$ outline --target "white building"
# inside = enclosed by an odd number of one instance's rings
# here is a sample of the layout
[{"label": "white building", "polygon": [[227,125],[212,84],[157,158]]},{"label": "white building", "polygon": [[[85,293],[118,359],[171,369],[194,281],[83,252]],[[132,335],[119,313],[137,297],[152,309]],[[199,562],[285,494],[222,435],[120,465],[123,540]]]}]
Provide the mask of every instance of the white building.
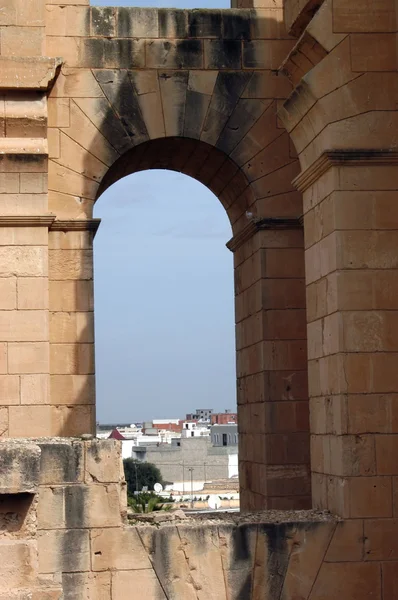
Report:
[{"label": "white building", "polygon": [[205,425],[198,423],[195,421],[184,421],[183,424],[181,435],[182,438],[198,437],[209,436],[210,434],[210,429]]}]

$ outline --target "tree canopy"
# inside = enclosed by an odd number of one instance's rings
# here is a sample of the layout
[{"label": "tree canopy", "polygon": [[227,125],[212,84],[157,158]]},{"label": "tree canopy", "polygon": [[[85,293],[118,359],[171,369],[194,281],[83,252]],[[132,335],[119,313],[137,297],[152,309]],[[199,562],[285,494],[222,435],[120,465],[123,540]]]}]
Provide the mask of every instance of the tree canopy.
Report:
[{"label": "tree canopy", "polygon": [[146,462],[141,462],[132,458],[128,458],[123,460],[125,477],[127,485],[127,490],[129,495],[133,495],[135,491],[141,491],[144,486],[147,486],[149,491],[153,490],[154,483],[159,483],[164,484],[160,471],[154,464]]}]

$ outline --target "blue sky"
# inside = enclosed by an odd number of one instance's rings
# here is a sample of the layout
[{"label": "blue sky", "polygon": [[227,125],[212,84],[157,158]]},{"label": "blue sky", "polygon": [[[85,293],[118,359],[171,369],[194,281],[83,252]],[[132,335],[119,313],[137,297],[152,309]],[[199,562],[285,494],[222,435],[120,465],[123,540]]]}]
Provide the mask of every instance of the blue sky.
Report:
[{"label": "blue sky", "polygon": [[[189,177],[175,172],[155,170],[136,173],[117,182],[101,196],[95,207],[95,215],[103,220],[95,239],[95,289],[97,400],[97,418],[100,422],[119,421],[131,422],[159,417],[179,418],[198,407],[213,407],[218,410],[236,407],[233,275],[233,256],[224,244],[231,238],[231,229],[226,213],[216,197],[204,185]],[[155,6],[228,8],[228,4],[209,0],[158,2],[96,0],[92,5],[112,6]]]}]

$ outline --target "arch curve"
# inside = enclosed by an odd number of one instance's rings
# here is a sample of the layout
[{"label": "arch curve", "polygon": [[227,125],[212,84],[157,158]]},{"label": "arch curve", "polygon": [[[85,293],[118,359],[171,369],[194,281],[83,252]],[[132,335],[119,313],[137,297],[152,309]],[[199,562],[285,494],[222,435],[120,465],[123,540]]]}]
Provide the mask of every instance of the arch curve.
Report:
[{"label": "arch curve", "polygon": [[176,171],[192,177],[210,189],[219,199],[226,211],[232,226],[254,205],[255,198],[248,179],[243,172],[225,153],[205,142],[188,138],[171,137],[150,140],[132,148],[114,162],[103,178],[99,187],[96,199],[100,197],[105,190],[121,178],[133,173],[149,169],[166,169]]},{"label": "arch curve", "polygon": [[[60,219],[73,218],[77,196],[92,204],[108,186],[122,176],[147,168],[165,168],[180,171],[197,179],[211,189],[226,209],[234,235],[247,225],[246,210],[258,217],[299,217],[302,212],[302,198],[290,183],[299,172],[297,157],[289,136],[277,117],[278,99],[265,97],[274,95],[276,83],[268,72],[240,70],[233,71],[197,69],[176,70],[154,69],[133,70],[103,69],[80,69],[78,75],[66,71],[73,94],[69,100],[70,106],[68,127],[59,128],[59,150],[50,161],[50,206]],[[63,98],[67,84],[61,76],[54,89],[54,99]],[[62,215],[58,204],[51,199],[52,193],[63,193],[73,198],[62,198]]]}]

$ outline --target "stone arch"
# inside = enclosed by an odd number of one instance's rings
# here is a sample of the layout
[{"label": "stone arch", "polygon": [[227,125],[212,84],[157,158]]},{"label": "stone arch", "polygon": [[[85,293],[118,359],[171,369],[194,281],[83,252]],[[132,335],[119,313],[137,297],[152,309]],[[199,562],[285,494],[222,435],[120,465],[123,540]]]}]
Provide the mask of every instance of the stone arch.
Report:
[{"label": "stone arch", "polygon": [[98,190],[96,200],[109,187],[119,179],[133,173],[149,169],[165,169],[177,171],[190,176],[209,188],[221,202],[225,209],[232,226],[240,218],[254,206],[254,196],[247,178],[232,160],[221,151],[205,142],[188,138],[171,137],[150,140],[130,149],[111,166],[102,180]]},{"label": "stone arch", "polygon": [[[51,344],[52,402],[73,404],[61,433],[69,436],[94,427],[93,340],[90,336],[91,318],[83,315],[66,337],[65,329],[71,320],[67,310],[92,312],[92,238],[98,222],[92,219],[92,206],[100,194],[116,180],[137,170],[160,167],[178,170],[199,180],[212,190],[224,206],[232,225],[233,237],[227,245],[234,252],[239,425],[240,431],[240,470],[243,508],[304,508],[310,505],[307,371],[302,213],[302,196],[290,183],[299,171],[296,153],[277,113],[280,101],[286,98],[292,88],[288,78],[276,71],[292,40],[281,30],[268,29],[276,13],[270,11],[271,18],[251,22],[257,16],[251,11],[205,11],[194,16],[200,19],[203,38],[186,24],[192,18],[183,11],[176,16],[186,18],[185,32],[180,28],[167,39],[158,29],[148,40],[136,35],[135,16],[160,23],[160,12],[155,9],[125,9],[131,17],[122,38],[92,36],[74,38],[76,51],[65,46],[66,61],[49,95],[49,208],[58,217],[50,233],[50,334]],[[49,43],[63,43],[64,38],[49,38]],[[105,14],[92,9],[100,21]],[[70,303],[59,300],[72,296]]]},{"label": "stone arch", "polygon": [[[291,181],[298,172],[297,159],[287,133],[277,119],[277,100],[256,97],[264,94],[264,77],[254,71],[175,71],[153,70],[143,71],[89,70],[67,71],[61,76],[50,100],[56,111],[60,111],[66,87],[77,88],[69,99],[69,126],[58,128],[56,154],[50,163],[50,208],[59,214],[58,193],[84,198],[88,207],[85,215],[90,216],[90,204],[97,196],[99,188],[110,167],[115,163],[119,165],[148,151],[148,142],[157,140],[157,149],[165,148],[167,144],[181,145],[184,139],[183,160],[189,152],[195,165],[185,164],[189,174],[200,178],[200,168],[209,170],[203,182],[212,189],[226,208],[235,232],[247,225],[245,213],[248,209],[254,216],[281,217],[298,217],[301,213],[301,195],[291,186]],[[74,217],[74,203],[71,199],[69,216],[67,199],[63,198],[61,218]],[[174,139],[162,145],[160,139]],[[177,170],[184,167],[180,160]]]}]

